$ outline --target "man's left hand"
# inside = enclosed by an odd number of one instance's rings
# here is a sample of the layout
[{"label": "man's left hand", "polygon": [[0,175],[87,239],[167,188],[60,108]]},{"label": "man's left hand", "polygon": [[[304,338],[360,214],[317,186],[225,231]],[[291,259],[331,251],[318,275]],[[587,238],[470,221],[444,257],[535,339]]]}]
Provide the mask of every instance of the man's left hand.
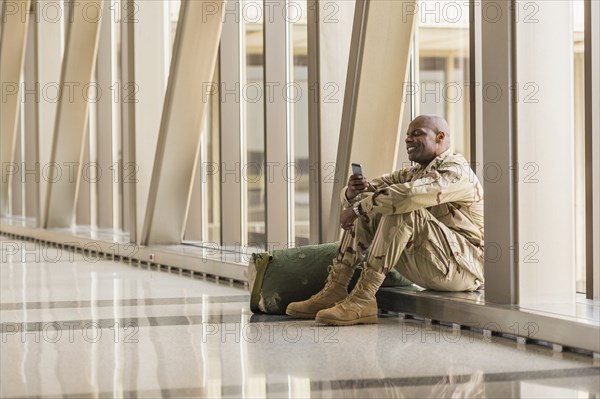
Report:
[{"label": "man's left hand", "polygon": [[354,211],[353,208],[347,208],[341,212],[340,219],[340,225],[344,230],[348,230],[351,229],[354,223],[357,218],[357,216]]}]

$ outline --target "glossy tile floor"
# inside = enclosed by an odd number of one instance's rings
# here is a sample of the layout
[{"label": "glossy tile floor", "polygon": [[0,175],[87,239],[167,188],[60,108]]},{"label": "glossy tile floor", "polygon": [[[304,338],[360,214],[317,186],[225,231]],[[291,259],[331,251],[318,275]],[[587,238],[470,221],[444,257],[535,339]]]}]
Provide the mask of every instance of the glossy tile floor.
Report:
[{"label": "glossy tile floor", "polygon": [[373,398],[412,397],[553,397],[600,398],[600,363],[590,357],[567,353],[558,353],[533,345],[521,346],[511,341],[493,337],[488,341],[473,333],[391,317],[381,317],[379,325],[338,328],[315,326],[313,322],[279,317],[253,316],[248,307],[248,293],[243,289],[161,272],[142,269],[106,260],[86,259],[78,254],[0,238],[2,261],[0,271],[0,318],[2,339],[0,349],[0,397],[206,397]]}]

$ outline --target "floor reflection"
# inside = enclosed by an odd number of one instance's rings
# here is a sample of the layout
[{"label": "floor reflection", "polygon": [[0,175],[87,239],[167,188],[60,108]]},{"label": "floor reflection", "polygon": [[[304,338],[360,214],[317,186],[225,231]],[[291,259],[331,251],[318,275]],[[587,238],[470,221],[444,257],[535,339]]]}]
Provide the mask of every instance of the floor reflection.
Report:
[{"label": "floor reflection", "polygon": [[165,273],[128,267],[111,261],[87,262],[79,255],[73,258],[66,256],[53,263],[12,257],[0,265],[0,336],[0,397],[174,397],[315,398],[510,397],[600,397],[600,362],[591,358],[571,353],[556,354],[549,349],[531,345],[523,345],[498,337],[483,338],[480,333],[395,317],[381,317],[378,325],[346,327],[317,326],[313,321],[278,316],[252,315],[249,308],[247,291]]}]

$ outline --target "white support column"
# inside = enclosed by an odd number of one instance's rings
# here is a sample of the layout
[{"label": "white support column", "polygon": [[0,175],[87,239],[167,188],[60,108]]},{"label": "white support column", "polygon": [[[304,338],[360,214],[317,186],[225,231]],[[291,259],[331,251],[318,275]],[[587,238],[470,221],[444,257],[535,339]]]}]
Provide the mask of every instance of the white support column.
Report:
[{"label": "white support column", "polygon": [[[40,199],[39,194],[40,176],[38,131],[39,127],[38,105],[41,100],[41,90],[38,79],[38,40],[37,33],[38,23],[29,23],[26,51],[23,74],[24,86],[24,99],[23,103],[25,114],[25,125],[23,130],[25,146],[24,149],[24,157],[21,167],[25,190],[25,207],[23,215],[29,218],[34,218],[39,224],[40,212]],[[34,6],[37,12],[37,2]]]},{"label": "white support column", "polygon": [[[85,166],[90,164],[90,155],[89,140],[90,142],[89,121],[85,126],[85,132],[83,135],[83,144],[80,161],[81,169],[78,177],[77,200],[75,210],[75,224],[81,226],[89,226],[91,223],[91,212],[92,212],[90,200],[92,194],[90,181],[82,177]],[[87,105],[91,106],[92,104]]]},{"label": "white support column", "polygon": [[[96,81],[101,90],[101,96],[96,104],[89,104],[97,107],[96,141],[98,169],[102,173],[96,184],[97,193],[98,229],[113,229],[113,161],[112,157],[113,147],[113,105],[116,100],[119,104],[121,99],[113,95],[120,92],[120,82],[115,82],[112,75],[113,55],[111,39],[112,35],[113,16],[109,7],[105,8],[106,18],[103,18],[101,23],[96,70]],[[122,4],[118,2],[113,4]]]},{"label": "white support column", "polygon": [[[516,59],[517,117],[517,164],[512,166],[518,168],[517,201],[518,227],[518,241],[514,243],[518,255],[519,269],[519,300],[520,304],[562,302],[572,303],[575,298],[574,202],[573,65],[573,31],[572,2],[567,0],[535,1],[537,11],[534,22],[529,21],[521,15],[516,25],[515,55]],[[516,0],[517,10],[527,10],[531,2]]]},{"label": "white support column", "polygon": [[598,111],[600,107],[600,1],[587,0],[585,5],[585,98],[586,138],[585,142],[586,160],[586,259],[586,295],[588,299],[600,300],[600,247],[598,243],[600,239],[600,115]]},{"label": "white support column", "polygon": [[355,0],[340,0],[324,2],[316,0],[309,0],[308,11],[308,49],[309,59],[308,74],[309,86],[314,92],[309,93],[309,134],[310,194],[310,240],[315,243],[325,241],[328,234],[328,224],[336,167],[336,159],[343,108],[343,102],[352,34],[352,22],[354,18]]},{"label": "white support column", "polygon": [[405,108],[404,99],[406,88],[405,84],[409,67],[410,51],[417,8],[416,0],[384,0],[372,1],[358,0],[356,6],[351,51],[337,159],[336,181],[333,188],[328,236],[329,240],[336,239],[339,232],[339,214],[340,210],[339,193],[346,183],[351,162],[362,163],[366,177],[375,177],[391,171],[395,167],[402,114]]},{"label": "white support column", "polygon": [[482,119],[483,112],[482,105],[483,103],[482,92],[482,15],[481,10],[482,6],[480,0],[469,0],[470,25],[469,30],[470,43],[469,50],[469,106],[470,151],[470,159],[473,169],[481,181],[483,181],[483,117]]},{"label": "white support column", "polygon": [[[164,104],[158,141],[141,241],[142,245],[153,244],[180,244],[182,238],[186,212],[200,143],[200,130],[205,111],[208,107],[206,98],[207,82],[211,82],[219,46],[224,8],[224,1],[197,0],[182,3],[175,42],[167,91]],[[217,11],[213,13],[207,12],[207,7],[214,7]]]},{"label": "white support column", "polygon": [[[122,133],[122,165],[136,165],[135,143],[136,121],[136,105],[135,101],[137,90],[134,47],[135,41],[135,26],[140,23],[136,16],[131,18],[121,18],[120,22],[121,38],[121,48],[116,50],[120,53],[121,88],[118,105],[121,113],[121,122],[120,126]],[[139,170],[134,179],[129,179],[125,181],[119,172],[115,176],[123,182],[123,196],[122,200],[123,212],[123,219],[117,227],[128,233],[130,242],[137,243],[139,237],[137,231],[137,197],[136,193],[139,177]],[[120,0],[121,10],[135,9],[135,0]],[[123,169],[118,167],[117,172]]]},{"label": "white support column", "polygon": [[[104,1],[98,0],[85,0],[72,7],[71,11],[72,15],[69,25],[60,81],[62,85],[73,85],[73,90],[63,90],[59,97],[49,167],[49,175],[52,180],[48,182],[45,203],[45,228],[72,226],[77,198],[77,187],[81,174],[80,162],[85,141],[86,123],[88,114],[87,86],[91,82],[95,64],[100,23]],[[90,8],[96,10],[97,15],[90,16],[82,10]]]},{"label": "white support column", "polygon": [[264,30],[265,38],[265,81],[275,86],[275,95],[270,99],[269,87],[265,87],[265,157],[267,166],[264,171],[266,190],[266,226],[267,242],[279,248],[285,247],[295,241],[292,237],[292,224],[294,212],[293,199],[293,188],[290,179],[284,176],[294,176],[293,171],[288,169],[292,158],[291,115],[290,71],[292,61],[290,47],[290,27],[288,22],[286,0],[270,1],[272,13],[265,18]]},{"label": "white support column", "polygon": [[[208,174],[202,174],[207,171],[209,159],[208,154],[212,148],[208,148],[210,137],[213,133],[213,129],[218,129],[218,123],[215,127],[213,119],[215,102],[216,99],[218,109],[218,92],[214,92],[207,98],[205,98],[207,107],[202,122],[202,126],[200,134],[200,148],[196,163],[194,167],[194,175],[185,218],[183,239],[186,241],[203,242],[209,242],[209,215],[208,210],[210,198],[209,197],[216,194],[209,190],[207,182],[208,178]],[[218,66],[215,66],[212,82],[213,87],[218,87],[218,76],[214,76],[217,72]],[[210,164],[211,168],[215,165]]]},{"label": "white support column", "polygon": [[136,213],[130,220],[135,220],[135,226],[130,227],[132,236],[140,243],[145,215],[147,211],[152,173],[155,158],[167,83],[166,77],[169,73],[165,69],[165,58],[170,50],[170,43],[166,42],[164,33],[166,28],[165,8],[162,1],[129,0],[123,2],[123,17],[132,29],[127,45],[134,59],[126,61],[133,63],[129,75],[122,83],[123,102],[129,104],[132,100],[134,109],[129,117],[133,117],[134,128],[129,133],[127,146],[130,153],[127,161],[122,166],[121,170],[123,182],[128,191],[135,187],[135,205],[131,211]]},{"label": "white support column", "polygon": [[517,221],[516,206],[515,169],[510,167],[517,161],[514,153],[515,135],[515,115],[512,85],[515,80],[513,68],[514,62],[513,44],[514,38],[513,14],[514,10],[512,1],[489,0],[482,3],[482,51],[483,123],[483,158],[485,162],[484,173],[486,259],[485,269],[486,291],[486,301],[498,303],[513,304],[518,303],[518,263],[511,250],[516,240],[516,225]]},{"label": "white support column", "polygon": [[[212,96],[211,105],[211,115],[208,133],[205,137],[205,143],[209,143],[203,152],[202,160],[206,162],[202,169],[203,186],[202,190],[203,198],[203,220],[206,222],[203,227],[203,240],[221,245],[221,233],[222,229],[221,220],[221,192],[220,177],[217,173],[220,159],[221,143],[220,114],[221,110],[218,92]],[[215,72],[213,78],[213,83],[218,87],[220,80],[220,65],[216,65]],[[207,170],[209,166],[214,170],[209,174]]]},{"label": "white support column", "polygon": [[17,173],[11,176],[10,181],[11,188],[10,199],[10,212],[11,216],[23,216],[23,186],[22,181],[23,175],[23,171],[21,167],[23,165],[22,154],[23,116],[21,110],[19,112],[19,119],[17,123],[17,130],[15,140],[15,147],[13,155],[13,161],[17,168]]},{"label": "white support column", "polygon": [[220,88],[219,92],[221,104],[221,161],[219,170],[221,178],[221,229],[222,244],[227,246],[239,244],[243,246],[247,241],[247,181],[241,177],[241,168],[246,163],[245,122],[241,100],[241,85],[244,81],[245,60],[242,56],[245,45],[243,20],[241,16],[241,0],[230,0],[225,4],[226,10],[223,24],[220,51]]},{"label": "white support column", "polygon": [[9,187],[11,176],[17,176],[18,165],[14,165],[14,153],[16,146],[16,136],[20,106],[20,80],[25,54],[25,47],[27,40],[29,18],[30,0],[17,0],[6,3],[2,24],[2,36],[0,42],[0,72],[1,92],[2,96],[0,110],[0,164],[1,168],[0,185],[0,217],[6,215],[9,207]]},{"label": "white support column", "polygon": [[[202,149],[198,155],[198,159],[194,167],[194,172],[193,179],[191,183],[191,192],[187,206],[187,211],[185,216],[183,240],[197,242],[203,241],[203,224],[206,223],[203,219],[203,201],[202,191],[203,187],[201,182],[202,178],[202,172],[201,168],[203,160]],[[204,145],[201,138],[201,147]]]}]

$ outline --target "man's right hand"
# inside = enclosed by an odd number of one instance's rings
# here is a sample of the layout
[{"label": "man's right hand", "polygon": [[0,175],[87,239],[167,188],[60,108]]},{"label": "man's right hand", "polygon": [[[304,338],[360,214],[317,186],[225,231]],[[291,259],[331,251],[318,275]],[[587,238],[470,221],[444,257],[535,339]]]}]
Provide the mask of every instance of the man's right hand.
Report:
[{"label": "man's right hand", "polygon": [[360,175],[353,175],[349,178],[347,190],[345,194],[347,199],[350,200],[354,199],[358,195],[363,192],[367,190],[369,186],[369,184],[367,180],[364,176]]}]

